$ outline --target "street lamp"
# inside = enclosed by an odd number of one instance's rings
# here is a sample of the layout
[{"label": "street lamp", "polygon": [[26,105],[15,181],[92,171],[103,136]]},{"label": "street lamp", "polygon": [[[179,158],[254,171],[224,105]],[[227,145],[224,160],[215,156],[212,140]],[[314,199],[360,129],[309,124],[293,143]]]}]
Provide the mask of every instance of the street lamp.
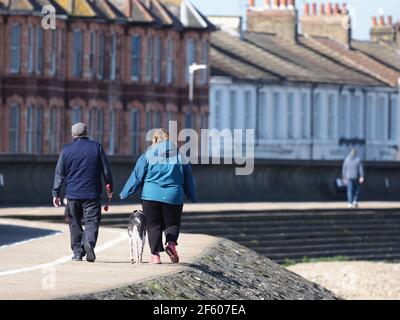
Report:
[{"label": "street lamp", "polygon": [[192,128],[192,119],[193,107],[194,87],[194,74],[196,71],[203,70],[207,69],[207,65],[201,64],[192,63],[189,67],[189,120],[190,128]]}]

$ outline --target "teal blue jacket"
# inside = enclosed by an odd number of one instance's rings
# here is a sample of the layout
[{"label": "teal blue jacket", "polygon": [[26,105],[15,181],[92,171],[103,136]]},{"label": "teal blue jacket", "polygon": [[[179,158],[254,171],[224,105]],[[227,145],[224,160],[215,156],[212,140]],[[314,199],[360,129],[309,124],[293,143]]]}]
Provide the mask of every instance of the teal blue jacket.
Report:
[{"label": "teal blue jacket", "polygon": [[180,205],[184,204],[185,194],[192,202],[196,202],[194,178],[193,178],[191,166],[185,157],[179,153],[174,143],[170,141],[165,141],[150,147],[138,160],[134,169],[120,194],[120,199],[125,199],[142,189],[141,200],[156,201],[176,205]]}]

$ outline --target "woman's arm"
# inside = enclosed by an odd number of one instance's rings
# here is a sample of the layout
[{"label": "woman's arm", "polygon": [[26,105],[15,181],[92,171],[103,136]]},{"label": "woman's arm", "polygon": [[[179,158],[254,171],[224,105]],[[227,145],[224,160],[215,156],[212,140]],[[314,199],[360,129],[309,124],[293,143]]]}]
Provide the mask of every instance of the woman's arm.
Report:
[{"label": "woman's arm", "polygon": [[187,197],[194,203],[196,202],[195,185],[191,167],[190,163],[183,165],[184,179],[184,192]]},{"label": "woman's arm", "polygon": [[146,156],[146,154],[143,154],[138,160],[134,169],[124,187],[120,194],[120,198],[124,200],[125,199],[126,199],[133,194],[137,192],[140,187],[143,183],[147,173],[148,163]]}]

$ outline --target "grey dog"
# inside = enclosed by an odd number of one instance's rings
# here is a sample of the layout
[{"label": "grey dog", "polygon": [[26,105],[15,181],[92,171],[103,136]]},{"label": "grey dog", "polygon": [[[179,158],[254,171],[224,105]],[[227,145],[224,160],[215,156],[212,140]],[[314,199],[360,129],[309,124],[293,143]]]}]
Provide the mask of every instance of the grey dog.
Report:
[{"label": "grey dog", "polygon": [[146,235],[146,223],[144,213],[140,210],[135,210],[131,215],[129,219],[128,229],[129,241],[131,256],[131,264],[142,264],[143,259],[143,251],[145,243]]}]

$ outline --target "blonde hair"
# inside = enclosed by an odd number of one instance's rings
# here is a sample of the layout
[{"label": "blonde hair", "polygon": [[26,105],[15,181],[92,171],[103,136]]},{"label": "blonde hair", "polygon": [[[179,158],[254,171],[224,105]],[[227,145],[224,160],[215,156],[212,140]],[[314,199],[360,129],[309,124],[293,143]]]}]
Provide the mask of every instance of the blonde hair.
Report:
[{"label": "blonde hair", "polygon": [[161,129],[153,129],[152,141],[153,145],[169,140],[169,134],[167,130],[163,128],[159,128]]}]

